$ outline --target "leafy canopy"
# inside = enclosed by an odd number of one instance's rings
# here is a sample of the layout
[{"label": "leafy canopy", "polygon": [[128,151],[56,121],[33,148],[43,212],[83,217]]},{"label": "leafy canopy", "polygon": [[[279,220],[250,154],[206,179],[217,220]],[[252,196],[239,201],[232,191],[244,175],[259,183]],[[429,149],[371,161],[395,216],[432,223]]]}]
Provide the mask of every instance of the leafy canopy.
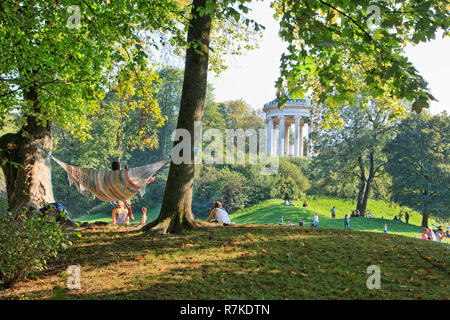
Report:
[{"label": "leafy canopy", "polygon": [[395,201],[403,205],[413,208],[422,213],[431,214],[435,216],[449,217],[450,197],[450,164],[448,160],[450,156],[450,120],[448,114],[444,114],[432,116],[425,114],[416,115],[412,114],[399,125],[398,134],[395,139],[388,143],[385,149],[387,157],[386,170],[392,177],[392,196]]},{"label": "leafy canopy", "polygon": [[412,1],[322,0],[315,1],[307,0],[277,0],[272,5],[276,10],[276,16],[280,22],[280,36],[288,43],[287,52],[281,56],[281,75],[276,84],[281,104],[286,101],[288,92],[294,98],[303,97],[310,89],[315,100],[328,106],[336,114],[343,103],[350,102],[356,98],[358,92],[364,92],[364,96],[376,99],[386,97],[399,101],[406,99],[413,103],[412,107],[416,112],[429,107],[429,102],[434,99],[427,87],[427,83],[404,54],[403,48],[409,43],[416,44],[434,39],[438,29],[443,30],[443,36],[449,36],[449,1]]},{"label": "leafy canopy", "polygon": [[[144,85],[155,77],[153,70],[148,68],[148,51],[154,43],[149,35],[154,30],[169,32],[174,35],[182,33],[174,18],[179,15],[179,5],[177,1],[131,1],[121,0],[96,2],[64,0],[53,2],[39,0],[23,1],[5,0],[0,5],[0,112],[3,116],[13,110],[19,110],[23,121],[29,116],[37,117],[38,123],[45,125],[48,121],[52,121],[62,128],[86,138],[90,123],[87,115],[95,113],[108,88],[118,85],[115,80],[119,77],[122,88],[130,89],[130,81],[134,82],[141,91],[141,103],[137,106],[156,119],[162,120],[154,101],[149,101],[151,93],[145,92]],[[31,88],[37,92],[37,101],[32,102],[23,99],[23,92]],[[144,140],[148,137],[142,134]]]}]

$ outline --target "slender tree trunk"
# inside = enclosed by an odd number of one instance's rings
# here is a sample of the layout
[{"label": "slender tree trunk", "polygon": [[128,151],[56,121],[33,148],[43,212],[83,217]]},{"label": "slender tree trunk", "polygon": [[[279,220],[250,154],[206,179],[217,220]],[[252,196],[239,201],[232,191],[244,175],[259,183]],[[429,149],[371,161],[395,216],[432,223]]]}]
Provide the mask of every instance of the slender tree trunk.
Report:
[{"label": "slender tree trunk", "polygon": [[[71,205],[71,189],[73,189],[69,187],[68,189],[67,198],[67,209],[70,213],[71,211],[70,207]],[[71,160],[69,157],[68,164],[71,165]]]},{"label": "slender tree trunk", "polygon": [[[13,212],[18,212],[25,208],[39,209],[43,203],[54,202],[51,183],[49,161],[51,161],[44,151],[51,153],[52,147],[52,136],[51,123],[48,122],[44,125],[38,123],[36,118],[32,116],[28,116],[26,120],[26,125],[17,133],[6,134],[0,138],[0,163],[6,179],[9,209]],[[33,109],[39,113],[37,92],[34,88],[30,88],[24,92],[24,100],[31,104]]]},{"label": "slender tree trunk", "polygon": [[364,164],[362,160],[362,156],[360,155],[358,158],[358,163],[360,170],[360,184],[357,201],[357,205],[356,209],[360,211],[361,212],[363,201],[364,191],[366,187],[366,181]]},{"label": "slender tree trunk", "polygon": [[363,217],[365,214],[366,209],[368,201],[370,195],[371,187],[374,177],[375,173],[374,162],[374,153],[372,150],[369,154],[369,176],[366,183],[364,194],[364,196],[361,207],[360,212],[360,213]]},{"label": "slender tree trunk", "polygon": [[[187,129],[191,135],[191,146],[194,147],[194,121],[201,121],[205,101],[207,81],[208,63],[208,55],[213,12],[207,12],[202,15],[198,15],[198,10],[206,7],[208,0],[193,0],[190,24],[188,32],[188,42],[191,44],[187,50],[183,86],[177,125],[177,129]],[[190,150],[183,150],[190,153],[191,159],[189,164],[182,163],[177,165],[171,162],[160,214],[156,220],[143,228],[145,230],[151,229],[158,232],[178,233],[186,229],[196,228],[197,226],[192,214],[191,208],[195,167],[194,160],[194,153]]]},{"label": "slender tree trunk", "polygon": [[168,130],[169,124],[167,123],[164,128],[163,131],[163,144],[162,149],[161,160],[166,159],[167,155],[166,156],[167,148],[167,142]]}]

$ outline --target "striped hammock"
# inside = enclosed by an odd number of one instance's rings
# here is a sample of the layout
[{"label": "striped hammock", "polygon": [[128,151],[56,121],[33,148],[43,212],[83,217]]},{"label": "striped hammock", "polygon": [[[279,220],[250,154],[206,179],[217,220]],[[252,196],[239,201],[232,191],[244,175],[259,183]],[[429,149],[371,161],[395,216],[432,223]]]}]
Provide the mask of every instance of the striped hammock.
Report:
[{"label": "striped hammock", "polygon": [[52,159],[62,167],[67,173],[70,185],[75,184],[79,192],[86,196],[92,195],[97,198],[103,201],[124,201],[129,199],[139,191],[142,197],[145,193],[147,182],[153,175],[169,161],[169,159],[164,160],[151,164],[139,167],[123,170],[110,171],[81,168],[70,165],[52,157]]}]

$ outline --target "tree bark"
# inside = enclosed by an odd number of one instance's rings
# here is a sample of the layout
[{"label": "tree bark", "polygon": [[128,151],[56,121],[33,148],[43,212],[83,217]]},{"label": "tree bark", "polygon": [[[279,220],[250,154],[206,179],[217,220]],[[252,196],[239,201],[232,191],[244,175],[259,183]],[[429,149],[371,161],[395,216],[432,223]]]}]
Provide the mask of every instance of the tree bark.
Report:
[{"label": "tree bark", "polygon": [[375,173],[374,162],[374,152],[370,150],[369,157],[369,175],[366,183],[363,200],[361,205],[360,214],[364,217],[365,213],[371,189],[371,185],[373,181]]},{"label": "tree bark", "polygon": [[423,216],[422,221],[422,227],[427,228],[428,228],[428,220],[429,214],[427,213],[423,213],[422,216]]},{"label": "tree bark", "polygon": [[[13,212],[19,212],[26,208],[37,209],[41,207],[45,203],[54,202],[51,183],[51,175],[49,163],[50,159],[43,150],[51,154],[52,146],[52,131],[50,121],[44,125],[40,124],[34,116],[28,116],[26,119],[26,124],[19,132],[15,133],[6,134],[0,137],[0,152],[1,166],[5,176],[7,188],[8,200],[9,209]],[[37,92],[35,88],[30,88],[24,91],[24,100],[32,105],[34,110],[38,110],[38,103]]]},{"label": "tree bark", "polygon": [[360,211],[361,212],[363,200],[364,191],[366,186],[366,181],[364,164],[362,160],[362,156],[360,155],[358,158],[358,165],[360,169],[360,184],[358,196],[357,201],[357,205],[356,209]]},{"label": "tree bark", "polygon": [[[188,41],[190,45],[186,53],[185,69],[180,108],[177,125],[177,129],[187,129],[191,135],[191,146],[194,147],[194,121],[201,121],[205,102],[208,66],[208,55],[213,12],[207,12],[200,16],[197,10],[206,8],[207,0],[194,0],[191,11],[192,16],[188,32]],[[168,233],[179,233],[186,229],[192,229],[198,226],[193,217],[191,209],[195,168],[193,151],[186,149],[182,152],[190,152],[191,162],[187,164],[182,163],[177,165],[171,162],[162,205],[159,217],[153,222],[147,225],[142,229]]]}]

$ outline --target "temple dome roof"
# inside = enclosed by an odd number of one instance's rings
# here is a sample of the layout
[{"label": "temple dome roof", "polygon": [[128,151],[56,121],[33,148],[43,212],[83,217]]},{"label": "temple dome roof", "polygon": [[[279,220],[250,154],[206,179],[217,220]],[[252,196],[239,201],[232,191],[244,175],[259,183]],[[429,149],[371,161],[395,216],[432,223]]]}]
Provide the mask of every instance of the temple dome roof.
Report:
[{"label": "temple dome roof", "polygon": [[[289,97],[284,106],[285,107],[289,108],[289,107],[308,106],[308,102],[310,102],[306,99],[296,99],[294,100]],[[265,104],[264,105],[263,110],[269,107],[276,107],[278,104],[279,99],[277,98]]]}]

